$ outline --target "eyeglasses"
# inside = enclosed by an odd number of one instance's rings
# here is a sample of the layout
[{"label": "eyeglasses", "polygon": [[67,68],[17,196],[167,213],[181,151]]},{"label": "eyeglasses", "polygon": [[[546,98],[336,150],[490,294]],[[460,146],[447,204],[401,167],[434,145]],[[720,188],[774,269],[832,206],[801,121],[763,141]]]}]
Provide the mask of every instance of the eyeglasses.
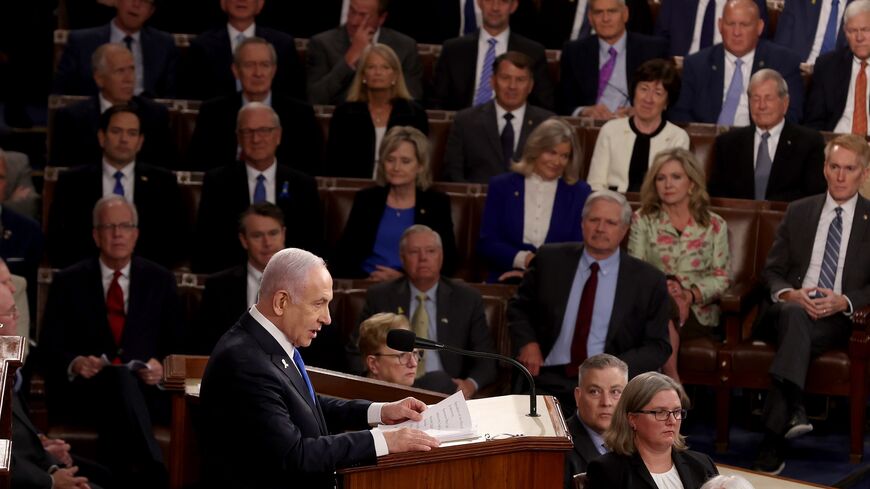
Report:
[{"label": "eyeglasses", "polygon": [[399,363],[407,365],[413,357],[418,362],[422,360],[424,355],[424,351],[420,350],[416,350],[412,352],[405,352],[397,354],[383,353],[375,353],[371,355],[381,357],[395,357]]},{"label": "eyeglasses", "polygon": [[276,125],[271,127],[262,127],[250,129],[251,128],[239,129],[238,134],[243,138],[251,138],[255,135],[262,137],[268,136],[277,129]]},{"label": "eyeglasses", "polygon": [[110,232],[120,231],[125,233],[130,232],[138,226],[134,223],[130,222],[122,222],[124,223],[103,224],[99,224],[95,225],[95,228],[100,231],[112,231]]},{"label": "eyeglasses", "polygon": [[672,411],[664,410],[643,410],[635,412],[638,414],[649,414],[654,415],[655,419],[659,421],[666,421],[671,414],[675,420],[685,420],[688,413],[687,409],[676,409]]},{"label": "eyeglasses", "polygon": [[14,321],[19,317],[19,313],[16,306],[14,304],[11,309],[4,313],[0,313],[0,320],[5,319],[7,321],[0,321],[0,329],[4,328],[9,321],[10,320]]}]

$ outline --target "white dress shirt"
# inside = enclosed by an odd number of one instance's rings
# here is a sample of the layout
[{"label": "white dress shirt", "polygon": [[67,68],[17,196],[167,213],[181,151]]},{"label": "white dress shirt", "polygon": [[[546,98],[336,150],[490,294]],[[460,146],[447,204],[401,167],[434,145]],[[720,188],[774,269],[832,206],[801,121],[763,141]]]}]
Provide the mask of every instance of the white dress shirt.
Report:
[{"label": "white dress shirt", "polygon": [[[531,244],[537,248],[543,244],[547,236],[552,215],[555,197],[558,185],[558,179],[550,181],[545,181],[537,173],[533,173],[524,180],[524,210],[523,233],[523,243]],[[514,259],[514,268],[525,269],[525,260],[531,251],[524,250],[518,252]]]},{"label": "white dress shirt", "polygon": [[[134,95],[140,95],[144,90],[144,68],[142,51],[140,39],[141,37],[141,31],[128,35],[133,39],[131,46],[131,50],[134,58],[135,74],[135,82]],[[110,42],[115,43],[120,43],[126,47],[124,39],[128,34],[119,28],[116,24],[116,20],[114,18],[110,23]]]},{"label": "white dress shirt", "polygon": [[489,49],[489,39],[494,37],[497,41],[495,48],[495,57],[499,56],[507,51],[510,29],[508,28],[496,36],[492,36],[484,29],[480,29],[479,34],[478,50],[475,71],[475,82],[473,86],[473,93],[476,93],[480,83],[480,77],[484,62],[487,50]]},{"label": "white dress shirt", "polygon": [[266,192],[266,201],[275,204],[276,200],[275,190],[276,184],[276,178],[277,160],[274,160],[272,164],[262,172],[259,171],[247,164],[245,165],[249,190],[249,196],[250,202],[254,203],[254,194],[257,182],[257,177],[261,174],[265,177],[264,184]]},{"label": "white dress shirt", "polygon": [[828,193],[821,213],[816,231],[809,265],[802,283],[803,288],[818,287],[822,263],[824,256],[830,224],[836,216],[835,208],[839,206],[843,209],[842,214],[842,229],[839,252],[833,290],[837,294],[842,294],[842,280],[844,263],[851,233],[857,200],[857,194],[841,205],[837,204]]},{"label": "white dress shirt", "polygon": [[[743,62],[741,69],[744,89],[741,94],[740,99],[735,116],[733,126],[746,126],[750,124],[750,119],[748,99],[746,91],[749,85],[754,58],[755,50],[753,50],[740,58]],[[724,78],[722,97],[723,106],[725,101],[733,76],[735,70],[737,57],[725,49]]]},{"label": "white dress shirt", "polygon": [[[856,80],[859,73],[861,60],[853,56],[852,70],[850,75],[850,79],[848,93],[843,113],[840,119],[834,129],[834,133],[851,133],[853,115],[855,100],[855,90]],[[870,94],[870,62],[865,69],[865,73],[868,77],[868,94]],[[868,124],[868,130],[870,130],[870,124]],[[870,98],[865,98],[865,100],[870,100]]]},{"label": "white dress shirt", "polygon": [[98,93],[98,98],[100,106],[100,112],[101,114],[113,106],[114,104],[108,100],[103,96],[102,92]]},{"label": "white dress shirt", "polygon": [[[831,13],[832,0],[814,0],[821,2],[821,8],[817,25],[813,44],[810,53],[805,63],[813,64],[820,53],[826,30],[828,21]],[[836,39],[842,26],[842,20],[847,0],[841,0],[838,5],[837,28],[835,38]]]},{"label": "white dress shirt", "polygon": [[257,270],[249,261],[246,266],[247,273],[246,274],[247,279],[246,292],[247,306],[250,307],[257,303],[260,284],[262,279],[263,271]]},{"label": "white dress shirt", "polygon": [[347,20],[348,13],[350,0],[342,0],[341,12],[340,14],[339,25],[343,25],[346,24]]},{"label": "white dress shirt", "polygon": [[256,30],[256,25],[257,24],[253,23],[243,31],[236,30],[232,25],[228,23],[227,25],[227,29],[231,45],[231,52],[235,54],[235,51],[238,46],[239,42],[238,38],[239,34],[243,34],[246,40],[247,39],[255,36]]},{"label": "white dress shirt", "polygon": [[774,162],[779,140],[784,126],[785,121],[784,119],[768,130],[765,130],[757,127],[754,135],[753,158],[754,168],[757,168],[757,159],[759,147],[762,141],[762,135],[765,131],[769,133],[767,144],[771,163]]},{"label": "white dress shirt", "polygon": [[460,23],[459,30],[456,36],[460,36],[464,35],[466,22],[465,13],[465,9],[466,3],[470,1],[474,2],[475,14],[475,20],[476,26],[480,26],[480,22],[482,18],[482,13],[479,6],[475,0],[459,0]]},{"label": "white dress shirt", "polygon": [[[124,310],[126,314],[128,308],[129,298],[130,276],[131,262],[128,262],[124,267],[120,269],[121,274],[118,279],[118,282],[123,294],[124,300]],[[100,258],[99,263],[101,274],[104,296],[107,297],[109,289],[114,277],[114,269],[108,267]]]},{"label": "white dress shirt", "polygon": [[[523,104],[521,107],[510,112],[513,116],[511,123],[514,133],[514,138],[513,147],[516,155],[516,150],[518,145],[526,108],[526,104]],[[494,99],[497,119],[498,134],[501,135],[507,122],[503,116],[508,112],[497,103]]]},{"label": "white dress shirt", "polygon": [[575,40],[578,38],[584,22],[587,17],[586,9],[587,9],[588,0],[577,0],[575,14],[570,35],[569,40]]},{"label": "white dress shirt", "polygon": [[[688,54],[692,54],[696,52],[700,49],[700,39],[703,27],[703,21],[707,6],[711,0],[699,0],[696,13],[692,40]],[[718,28],[718,21],[722,16],[726,0],[716,0],[715,15],[713,29],[713,44],[717,44],[722,42],[721,34]]]},{"label": "white dress shirt", "polygon": [[[124,190],[124,197],[130,202],[134,202],[135,178],[134,166],[136,162],[131,162],[120,169],[123,175],[121,179],[121,184]],[[102,197],[113,195],[116,181],[114,175],[118,170],[104,159],[102,161]]]}]

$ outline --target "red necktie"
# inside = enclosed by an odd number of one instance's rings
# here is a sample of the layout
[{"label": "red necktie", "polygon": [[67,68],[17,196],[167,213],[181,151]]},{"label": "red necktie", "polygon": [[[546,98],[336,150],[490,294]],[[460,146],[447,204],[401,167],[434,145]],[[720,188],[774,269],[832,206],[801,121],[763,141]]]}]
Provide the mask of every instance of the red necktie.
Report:
[{"label": "red necktie", "polygon": [[857,135],[866,136],[868,127],[867,115],[867,105],[866,94],[867,88],[866,61],[861,61],[859,74],[856,79],[853,115],[852,133]]},{"label": "red necktie", "polygon": [[567,375],[573,377],[577,376],[579,366],[587,357],[587,341],[590,330],[598,279],[599,263],[593,262],[589,268],[590,274],[586,282],[582,291],[571,347],[571,363],[565,367]]},{"label": "red necktie", "polygon": [[[124,297],[123,292],[119,283],[119,278],[122,272],[115,270],[113,276],[113,278],[108,290],[106,301],[106,306],[109,325],[115,341],[116,346],[120,346],[126,317],[124,309]],[[120,359],[116,356],[113,360],[113,364],[120,364]]]}]

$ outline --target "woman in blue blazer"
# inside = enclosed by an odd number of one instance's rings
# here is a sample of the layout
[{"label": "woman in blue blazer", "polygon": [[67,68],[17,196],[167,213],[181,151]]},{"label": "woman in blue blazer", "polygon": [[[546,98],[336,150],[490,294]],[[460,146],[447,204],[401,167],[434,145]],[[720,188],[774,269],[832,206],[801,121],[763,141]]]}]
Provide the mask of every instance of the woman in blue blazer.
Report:
[{"label": "woman in blue blazer", "polygon": [[582,153],[574,128],[565,122],[557,119],[549,119],[536,128],[528,137],[521,160],[512,166],[512,172],[494,177],[489,182],[477,251],[485,261],[488,268],[490,282],[519,281],[539,246],[545,243],[583,241],[580,224],[582,209],[591,188],[586,182],[580,181]]}]

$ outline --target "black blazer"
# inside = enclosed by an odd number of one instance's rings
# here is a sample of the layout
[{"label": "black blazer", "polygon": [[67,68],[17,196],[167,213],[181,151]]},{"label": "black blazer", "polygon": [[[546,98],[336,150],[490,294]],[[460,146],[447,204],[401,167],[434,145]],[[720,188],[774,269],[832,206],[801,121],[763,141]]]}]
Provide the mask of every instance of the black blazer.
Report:
[{"label": "black blazer", "polygon": [[[364,277],[365,273],[361,268],[364,261],[372,254],[380,222],[386,205],[389,189],[382,186],[375,186],[360,190],[356,193],[351,211],[346,226],[338,243],[336,253],[332,261],[335,265],[336,276],[343,278],[355,278]],[[427,225],[439,234],[442,240],[444,259],[441,274],[450,276],[457,264],[457,252],[449,196],[436,190],[423,190],[417,187],[414,223]]]},{"label": "black blazer", "polygon": [[[110,42],[110,24],[97,27],[71,31],[57,68],[53,86],[53,93],[69,95],[96,95],[98,91],[92,72],[91,59],[93,52],[101,45]],[[174,97],[176,89],[176,67],[178,59],[178,52],[173,37],[165,32],[146,26],[140,30],[140,38],[143,60],[143,96],[152,97]]]},{"label": "black blazer", "polygon": [[15,448],[12,452],[12,483],[17,487],[24,487],[36,489],[52,489],[53,481],[48,472],[51,466],[62,466],[61,462],[45,450],[38,436],[40,432],[32,423],[17,393],[13,393],[12,398],[12,441]]},{"label": "black blazer", "polygon": [[852,112],[853,107],[846,107],[848,91],[852,76],[852,64],[854,56],[849,47],[847,46],[821,56],[816,61],[804,109],[804,122],[806,126],[820,130],[833,131],[845,111]]},{"label": "black blazer", "polygon": [[188,337],[189,351],[194,354],[209,355],[220,338],[239,318],[247,309],[247,268],[245,263],[210,275],[206,280],[196,320],[190,329]]},{"label": "black blazer", "polygon": [[[366,429],[369,401],[347,401],[318,396],[316,403],[311,399],[303,379],[282,347],[248,312],[221,339],[210,356],[201,387],[201,414],[204,454],[204,477],[207,485],[217,487],[276,488],[304,487],[318,489],[333,488],[336,482],[334,472],[337,467],[376,463],[373,437],[367,431],[345,433],[347,429]],[[227,446],[246,447],[239,451],[226,450]]]},{"label": "black blazer", "polygon": [[[245,164],[240,161],[208,171],[204,179],[194,239],[196,253],[192,253],[192,265],[197,273],[211,273],[236,265],[246,258],[238,239],[238,219],[251,203]],[[285,246],[305,249],[319,255],[323,245],[323,225],[322,212],[316,183],[314,178],[278,163],[276,173],[275,191],[276,203],[284,213],[287,229]]]},{"label": "black blazer", "polygon": [[[102,151],[97,136],[101,111],[99,99],[96,95],[90,98],[59,109],[54,116],[51,141],[50,162],[52,166],[72,166],[99,163],[102,157]],[[144,97],[134,96],[129,104],[136,108],[144,138],[142,147],[137,155],[137,160],[169,169],[176,168],[176,150],[169,128],[169,113],[167,107]]]},{"label": "black blazer", "polygon": [[[182,66],[182,92],[186,98],[204,100],[237,93],[236,80],[231,71],[233,57],[227,24],[217,27],[198,35],[191,41]],[[255,36],[263,38],[272,44],[277,54],[277,70],[272,84],[273,90],[301,100],[306,100],[306,93],[304,72],[296,50],[293,36],[277,30],[262,26],[257,22],[255,29]]]},{"label": "black blazer", "polygon": [[[3,206],[0,212],[0,256],[7,265],[12,274],[25,277],[29,284],[36,284],[36,273],[40,263],[44,249],[44,239],[42,229],[39,223],[35,220],[18,213],[7,206]],[[32,286],[28,288],[35,291],[36,287]],[[37,297],[33,295],[31,301]]]},{"label": "black blazer", "polygon": [[[485,104],[465,109],[457,113],[448,137],[444,166],[446,180],[457,182],[487,183],[491,177],[507,172],[509,168],[505,168],[496,112],[495,100]],[[514,160],[519,160],[529,134],[542,122],[555,114],[547,110],[527,104],[518,142],[514,154]]]},{"label": "black blazer", "polygon": [[[547,49],[562,49],[565,43],[569,41],[578,4],[576,0],[540,0],[540,9],[537,16],[537,35],[535,39],[543,43]],[[643,0],[626,0],[626,4],[629,9],[629,17],[626,27],[628,31],[648,35],[653,33],[653,20],[649,3]],[[589,24],[588,17],[584,15],[584,24]]]},{"label": "black blazer", "polygon": [[[766,191],[766,200],[777,201],[790,201],[824,192],[827,186],[823,175],[824,153],[824,141],[820,133],[786,121],[777,146]],[[715,162],[708,184],[709,191],[711,196],[745,199],[755,199],[754,159],[755,155],[754,143],[755,125],[745,127],[735,128],[717,137],[715,143]]]},{"label": "black blazer", "polygon": [[[559,113],[569,115],[578,107],[595,105],[597,98],[599,66],[599,37],[590,36],[566,43],[562,51]],[[630,92],[632,79],[637,68],[647,60],[666,57],[666,43],[662,39],[632,32],[626,32],[626,75],[627,85]],[[629,94],[629,99],[633,98],[633,94]]]},{"label": "black blazer", "polygon": [[[170,268],[176,265],[186,256],[187,228],[180,192],[175,175],[164,169],[136,162],[134,166],[134,201],[139,217],[139,236],[135,250],[137,255],[144,257]],[[92,235],[92,213],[94,205],[103,196],[101,164],[91,164],[74,168],[61,173],[54,191],[54,195],[48,217],[47,234],[47,251],[50,264],[55,268],[65,267],[85,258],[98,255]]]},{"label": "black blazer", "polygon": [[[326,174],[334,176],[372,179],[375,157],[375,128],[366,102],[347,102],[336,107],[330,122],[329,137],[327,148],[327,163]],[[416,102],[395,97],[387,126],[388,130],[395,126],[413,126],[428,136],[429,129],[426,110]]]},{"label": "black blazer", "polygon": [[[659,369],[672,351],[667,330],[669,307],[664,275],[656,268],[621,251],[613,311],[603,352],[617,356],[628,364],[630,378],[640,373]],[[541,245],[525,274],[516,295],[509,301],[507,315],[512,347],[515,354],[528,343],[538,342],[544,358],[549,354],[560,332],[570,290],[584,247],[579,242]]]},{"label": "black blazer", "polygon": [[586,472],[589,462],[601,456],[576,412],[565,421],[573,442],[573,449],[565,454],[565,489],[573,489],[573,475]]},{"label": "black blazer", "polygon": [[[479,32],[448,40],[443,45],[440,57],[436,66],[435,77],[434,97],[431,101],[432,106],[447,110],[459,110],[471,106],[477,88],[475,84],[478,50]],[[551,110],[554,106],[553,86],[547,70],[547,62],[544,46],[535,41],[511,32],[508,41],[508,50],[521,52],[532,58],[532,71],[534,79],[534,86],[529,98],[529,103]]]},{"label": "black blazer", "polygon": [[[189,168],[205,171],[236,161],[238,142],[236,132],[237,115],[242,106],[242,96],[237,92],[209,100],[202,104],[191,140],[187,160]],[[276,153],[278,161],[304,173],[313,175],[320,170],[323,134],[315,119],[313,108],[309,104],[273,91],[271,101],[272,107],[280,118],[282,127],[282,138]]]},{"label": "black blazer", "polygon": [[[630,456],[620,455],[610,452],[590,462],[587,468],[587,489],[658,489],[639,454],[636,453]],[[690,450],[680,451],[672,450],[672,459],[685,489],[698,489],[709,479],[718,474],[718,470],[708,455]]]}]

